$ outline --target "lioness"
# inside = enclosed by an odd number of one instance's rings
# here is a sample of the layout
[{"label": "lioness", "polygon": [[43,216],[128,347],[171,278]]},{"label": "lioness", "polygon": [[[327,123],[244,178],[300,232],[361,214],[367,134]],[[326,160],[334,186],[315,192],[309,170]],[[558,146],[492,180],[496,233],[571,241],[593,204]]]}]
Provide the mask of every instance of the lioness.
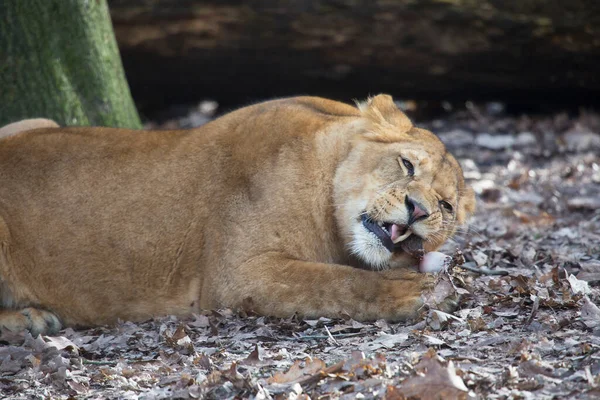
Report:
[{"label": "lioness", "polygon": [[240,109],[196,129],[172,131],[138,131],[122,129],[79,127],[34,129],[0,139],[0,327],[14,331],[28,329],[34,334],[55,332],[64,326],[92,326],[169,314],[182,315],[205,309],[250,305],[258,313],[276,316],[334,316],[344,313],[361,320],[379,319],[400,320],[414,315],[422,303],[421,292],[432,283],[432,275],[416,272],[415,249],[436,250],[474,210],[474,194],[465,184],[460,166],[433,133],[413,126],[388,95],[379,95],[356,107],[320,98],[302,97],[271,101]]}]

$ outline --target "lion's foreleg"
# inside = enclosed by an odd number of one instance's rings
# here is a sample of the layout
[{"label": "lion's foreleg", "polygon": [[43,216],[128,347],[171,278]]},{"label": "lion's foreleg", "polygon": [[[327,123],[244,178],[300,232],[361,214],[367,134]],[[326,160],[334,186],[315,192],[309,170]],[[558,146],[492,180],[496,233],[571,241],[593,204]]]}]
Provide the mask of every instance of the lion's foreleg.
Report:
[{"label": "lion's foreleg", "polygon": [[390,320],[404,320],[414,316],[422,305],[421,292],[433,283],[430,275],[407,271],[396,271],[393,275],[363,270],[341,265],[308,262],[290,259],[278,253],[271,253],[253,258],[238,268],[234,277],[229,277],[224,283],[225,287],[220,290],[220,304],[231,307],[239,307],[250,304],[256,312],[266,315],[281,316],[290,316],[296,313],[306,317],[334,316],[347,315],[360,320],[373,320],[383,318]]}]

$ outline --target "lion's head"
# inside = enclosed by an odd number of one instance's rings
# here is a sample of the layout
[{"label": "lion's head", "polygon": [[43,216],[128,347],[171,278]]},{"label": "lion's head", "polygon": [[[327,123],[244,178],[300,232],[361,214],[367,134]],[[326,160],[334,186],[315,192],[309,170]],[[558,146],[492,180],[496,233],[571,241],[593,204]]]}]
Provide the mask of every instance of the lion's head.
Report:
[{"label": "lion's head", "polygon": [[472,189],[466,186],[460,165],[433,133],[414,127],[408,117],[397,108],[390,96],[379,95],[359,105],[364,122],[364,131],[353,139],[350,152],[337,171],[334,191],[337,221],[350,251],[359,259],[372,268],[381,268],[414,264],[418,253],[432,251],[440,247],[474,211],[475,201]]}]

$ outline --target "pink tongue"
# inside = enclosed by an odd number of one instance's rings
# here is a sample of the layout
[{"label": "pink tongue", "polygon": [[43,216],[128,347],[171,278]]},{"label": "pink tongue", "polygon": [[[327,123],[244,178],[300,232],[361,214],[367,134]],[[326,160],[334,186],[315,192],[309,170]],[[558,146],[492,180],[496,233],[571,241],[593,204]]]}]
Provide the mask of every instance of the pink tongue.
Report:
[{"label": "pink tongue", "polygon": [[392,224],[391,229],[391,238],[394,243],[397,238],[399,238],[404,233],[401,228],[397,225],[396,224]]}]

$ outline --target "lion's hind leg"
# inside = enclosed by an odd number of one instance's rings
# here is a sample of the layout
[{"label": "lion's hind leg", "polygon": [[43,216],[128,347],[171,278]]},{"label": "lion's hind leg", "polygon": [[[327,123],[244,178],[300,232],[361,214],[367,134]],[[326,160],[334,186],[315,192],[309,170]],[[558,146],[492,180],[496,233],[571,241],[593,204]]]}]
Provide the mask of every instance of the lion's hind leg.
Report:
[{"label": "lion's hind leg", "polygon": [[24,296],[19,301],[15,299],[13,291],[9,289],[8,281],[10,281],[11,273],[14,269],[10,248],[10,237],[8,228],[1,216],[0,218],[0,337],[7,331],[17,333],[26,330],[30,332],[34,336],[41,334],[53,334],[59,331],[62,325],[59,319],[55,314],[40,308],[30,305],[35,303],[35,301]]},{"label": "lion's hind leg", "polygon": [[7,330],[16,333],[26,330],[30,332],[34,337],[40,334],[48,335],[57,333],[61,328],[61,323],[57,316],[48,311],[32,307],[29,307],[18,310],[14,310],[6,309],[0,310],[0,334]]}]

